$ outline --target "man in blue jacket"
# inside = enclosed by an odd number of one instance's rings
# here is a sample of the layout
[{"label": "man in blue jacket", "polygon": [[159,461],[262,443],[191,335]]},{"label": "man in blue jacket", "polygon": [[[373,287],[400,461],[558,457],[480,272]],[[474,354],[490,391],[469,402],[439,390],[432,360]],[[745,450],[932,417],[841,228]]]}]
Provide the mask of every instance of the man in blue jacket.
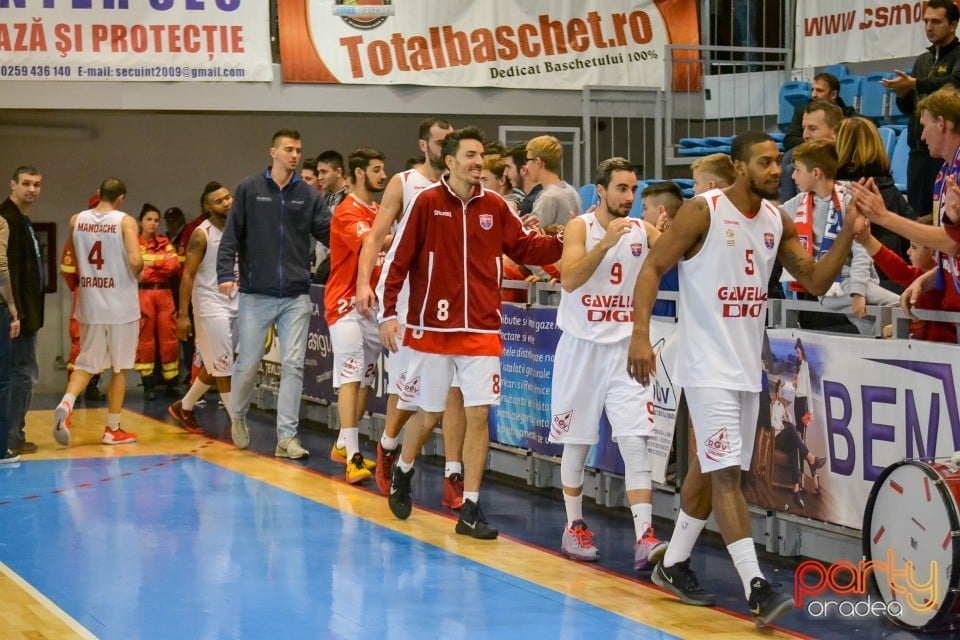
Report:
[{"label": "man in blue jacket", "polygon": [[237,188],[217,256],[217,275],[220,292],[228,296],[239,295],[238,331],[239,335],[238,356],[232,378],[232,392],[229,409],[232,421],[232,438],[238,448],[247,448],[250,440],[246,419],[253,387],[269,330],[275,324],[281,352],[282,367],[277,409],[277,456],[297,459],[310,455],[297,438],[303,369],[312,306],[309,295],[310,279],[310,235],[329,247],[330,211],[324,208],[318,191],[300,179],[297,173],[302,147],[299,131],[283,129],[273,135],[270,153],[272,164],[265,172],[245,178]]}]

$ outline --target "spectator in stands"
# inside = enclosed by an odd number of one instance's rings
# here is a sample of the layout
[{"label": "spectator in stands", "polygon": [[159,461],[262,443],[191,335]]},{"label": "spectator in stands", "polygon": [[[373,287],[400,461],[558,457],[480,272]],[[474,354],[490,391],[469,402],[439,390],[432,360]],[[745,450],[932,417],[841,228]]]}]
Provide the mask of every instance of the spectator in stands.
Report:
[{"label": "spectator in stands", "polygon": [[888,211],[875,184],[869,179],[862,184],[850,183],[847,188],[860,212],[874,224],[879,225],[922,245],[938,251],[938,266],[915,280],[901,295],[901,306],[908,314],[924,293],[935,287],[944,292],[943,310],[960,311],[960,241],[960,190],[955,181],[960,172],[960,92],[951,86],[940,89],[922,99],[917,105],[922,131],[922,138],[929,148],[931,155],[940,159],[943,163],[933,188],[936,226],[930,227]]},{"label": "spectator in stands", "polygon": [[[837,130],[836,145],[838,159],[837,180],[848,181],[871,177],[880,191],[887,209],[909,219],[916,219],[916,214],[895,184],[890,169],[890,162],[876,126],[868,119],[861,117],[846,118]],[[908,241],[894,233],[879,227],[874,234],[880,242],[902,257],[907,255]]]},{"label": "spectator in stands", "polygon": [[728,154],[722,153],[714,153],[697,159],[690,165],[694,186],[693,185],[694,195],[699,195],[711,189],[728,187],[736,180],[733,164]]},{"label": "spectator in stands", "polygon": [[316,188],[322,191],[322,190],[318,182],[317,171],[317,159],[312,157],[303,160],[300,174],[301,180],[307,184]]},{"label": "spectator in stands", "polygon": [[[804,107],[803,124],[803,136],[804,142],[815,140],[835,141],[836,133],[843,118],[843,113],[838,106],[826,100],[812,100]],[[796,196],[799,192],[792,178],[792,160],[794,148],[784,153],[781,161],[782,177],[779,192],[779,202],[785,202]]]},{"label": "spectator in stands", "polygon": [[506,176],[506,163],[504,157],[498,154],[484,155],[484,166],[481,176],[481,183],[484,188],[495,192],[502,196],[509,206],[516,212],[522,197],[516,194],[509,180]]},{"label": "spectator in stands", "polygon": [[537,220],[537,225],[548,234],[553,228],[565,226],[572,217],[579,216],[583,211],[578,191],[560,178],[563,149],[558,139],[552,136],[544,135],[530,140],[526,146],[527,154],[525,159],[527,172],[533,182],[540,184],[544,188],[534,203],[531,215]]},{"label": "spectator in stands", "polygon": [[317,157],[317,186],[323,194],[325,207],[331,212],[340,204],[350,190],[350,186],[344,176],[344,161],[342,155],[335,150],[326,150]]},{"label": "spectator in stands", "polygon": [[[901,286],[906,287],[925,273],[936,267],[935,252],[928,247],[910,241],[908,251],[910,263],[904,262],[902,258],[881,243],[868,229],[856,237],[856,241],[861,244],[880,269]],[[910,324],[910,338],[951,343],[955,344],[957,340],[956,327],[950,323],[914,320]],[[916,306],[923,309],[942,310],[943,291],[934,288],[923,293],[917,301]],[[933,225],[933,215],[925,215],[916,221],[921,224]],[[884,337],[888,337],[892,334],[891,327],[884,327]]]},{"label": "spectator in stands", "polygon": [[910,116],[908,135],[909,152],[907,175],[908,201],[918,216],[933,212],[934,199],[931,189],[940,168],[941,158],[928,148],[928,144],[921,136],[922,123],[919,118],[918,102],[945,85],[960,87],[960,48],[956,35],[960,11],[953,0],[930,0],[926,5],[923,16],[926,36],[931,46],[915,60],[910,74],[896,69],[894,78],[882,81],[883,85],[896,94],[896,103],[901,112]]},{"label": "spectator in stands", "polygon": [[[834,143],[820,140],[811,140],[795,148],[793,156],[793,179],[801,190],[800,194],[781,205],[783,211],[794,219],[801,244],[809,254],[819,259],[831,248],[840,228],[844,210],[850,199],[835,181],[838,160]],[[862,335],[873,335],[874,322],[866,317],[866,305],[897,306],[899,296],[879,286],[879,277],[866,250],[855,244],[853,250],[847,257],[844,265],[834,284],[820,299],[821,305],[832,311],[844,312]],[[792,281],[791,289],[800,293],[806,293],[800,285]],[[784,279],[791,282],[794,277],[784,270]]]},{"label": "spectator in stands", "polygon": [[[820,73],[815,76],[812,83],[811,100],[826,100],[835,104],[840,108],[844,117],[851,117],[857,114],[854,108],[845,104],[839,94],[840,84],[837,77],[829,73]],[[803,121],[804,107],[795,107],[793,118],[783,140],[784,150],[790,150],[805,141],[803,137]]]},{"label": "spectator in stands", "polygon": [[[683,202],[682,191],[678,185],[669,181],[651,184],[642,191],[641,196],[644,208],[643,219],[661,232],[665,230],[675,216]],[[676,266],[664,275],[660,283],[660,291],[677,292],[679,278]],[[676,303],[671,300],[660,300],[655,304],[653,314],[659,316],[676,317]]]},{"label": "spectator in stands", "polygon": [[532,212],[533,204],[542,191],[542,185],[531,179],[527,165],[527,153],[526,142],[521,142],[510,150],[505,159],[507,163],[506,173],[515,188],[524,197],[519,206],[519,212],[521,216],[527,216]]}]

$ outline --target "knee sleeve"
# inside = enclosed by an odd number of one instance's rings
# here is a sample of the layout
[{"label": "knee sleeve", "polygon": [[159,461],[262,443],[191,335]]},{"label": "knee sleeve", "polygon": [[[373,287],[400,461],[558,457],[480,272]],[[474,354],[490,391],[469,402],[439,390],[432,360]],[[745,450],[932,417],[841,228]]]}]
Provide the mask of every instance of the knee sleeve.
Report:
[{"label": "knee sleeve", "polygon": [[648,449],[648,436],[624,436],[617,439],[621,455],[624,461],[625,471],[624,483],[626,491],[639,490],[652,490],[651,465]]},{"label": "knee sleeve", "polygon": [[560,472],[562,485],[569,487],[582,487],[584,480],[584,469],[590,446],[579,444],[565,444],[561,458],[561,467]]}]

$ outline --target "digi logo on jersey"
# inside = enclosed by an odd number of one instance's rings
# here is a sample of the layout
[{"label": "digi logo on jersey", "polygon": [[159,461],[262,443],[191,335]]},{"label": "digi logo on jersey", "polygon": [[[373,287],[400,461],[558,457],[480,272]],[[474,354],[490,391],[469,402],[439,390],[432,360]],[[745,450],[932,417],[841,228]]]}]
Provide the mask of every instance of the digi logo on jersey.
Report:
[{"label": "digi logo on jersey", "polygon": [[721,286],[717,291],[717,297],[722,303],[722,316],[726,318],[757,318],[761,316],[767,300],[767,291],[759,286],[735,286],[731,287]]},{"label": "digi logo on jersey", "polygon": [[633,322],[633,305],[632,296],[626,295],[602,295],[584,294],[581,298],[581,303],[586,309],[588,322]]}]

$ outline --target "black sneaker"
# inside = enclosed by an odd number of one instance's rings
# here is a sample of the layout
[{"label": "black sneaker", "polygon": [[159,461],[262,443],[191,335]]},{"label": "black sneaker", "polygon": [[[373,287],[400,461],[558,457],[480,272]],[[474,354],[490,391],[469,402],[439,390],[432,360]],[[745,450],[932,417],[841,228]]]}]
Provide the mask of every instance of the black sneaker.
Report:
[{"label": "black sneaker", "polygon": [[768,581],[762,578],[755,578],[750,582],[751,592],[748,602],[751,613],[758,628],[762,628],[777,618],[788,612],[794,605],[793,597],[787,594],[774,591]]},{"label": "black sneaker", "polygon": [[497,529],[489,526],[483,515],[478,503],[469,500],[465,500],[461,509],[460,516],[455,529],[457,534],[468,535],[474,538],[488,540],[497,538],[499,533]]},{"label": "black sneaker", "polygon": [[398,464],[394,469],[388,500],[388,504],[392,513],[399,519],[403,520],[408,518],[412,511],[411,486],[411,480],[414,474],[414,468],[404,474],[401,470]]},{"label": "black sneaker", "polygon": [[717,598],[715,594],[704,591],[700,586],[694,573],[690,568],[690,560],[685,561],[666,568],[661,560],[656,566],[651,576],[652,582],[677,596],[685,604],[696,606],[712,606],[716,604]]}]

